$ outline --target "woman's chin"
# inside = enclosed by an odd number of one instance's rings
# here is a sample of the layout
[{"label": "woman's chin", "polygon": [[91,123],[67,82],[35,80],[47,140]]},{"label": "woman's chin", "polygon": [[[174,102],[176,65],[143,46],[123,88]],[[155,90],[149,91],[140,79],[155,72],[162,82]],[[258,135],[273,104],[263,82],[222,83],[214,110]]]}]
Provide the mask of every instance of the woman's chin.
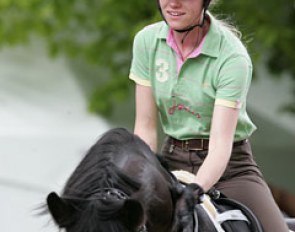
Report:
[{"label": "woman's chin", "polygon": [[186,27],[181,25],[176,24],[178,25],[173,24],[169,24],[169,27],[173,30],[175,31],[184,29]]}]

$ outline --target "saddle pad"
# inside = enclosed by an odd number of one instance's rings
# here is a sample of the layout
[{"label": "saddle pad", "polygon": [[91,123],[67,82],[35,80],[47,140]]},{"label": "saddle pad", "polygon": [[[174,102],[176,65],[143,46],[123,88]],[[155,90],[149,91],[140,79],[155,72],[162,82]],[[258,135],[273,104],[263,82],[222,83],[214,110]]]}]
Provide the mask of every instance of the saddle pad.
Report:
[{"label": "saddle pad", "polygon": [[172,171],[172,173],[177,179],[179,181],[182,183],[187,184],[194,183],[194,181],[195,175],[189,172],[182,170],[174,170],[176,171]]},{"label": "saddle pad", "polygon": [[194,232],[198,232],[199,226],[201,222],[200,221],[200,216],[197,214],[201,212],[200,206],[202,209],[202,211],[206,213],[205,217],[203,213],[203,217],[202,220],[207,220],[209,219],[212,225],[213,225],[216,232],[226,232],[222,226],[222,223],[230,221],[244,221],[248,223],[249,223],[248,219],[247,218],[243,213],[242,211],[238,209],[230,210],[223,212],[219,212],[211,201],[210,197],[208,195],[204,195],[202,198],[202,203],[198,206],[196,206],[196,209],[194,213],[195,224],[195,228]]}]

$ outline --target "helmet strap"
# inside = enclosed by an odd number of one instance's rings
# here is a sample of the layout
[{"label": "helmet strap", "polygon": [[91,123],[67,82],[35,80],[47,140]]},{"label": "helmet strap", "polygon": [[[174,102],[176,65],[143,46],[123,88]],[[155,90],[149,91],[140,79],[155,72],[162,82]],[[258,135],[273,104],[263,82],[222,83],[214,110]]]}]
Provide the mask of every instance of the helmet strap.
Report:
[{"label": "helmet strap", "polygon": [[175,29],[173,30],[179,33],[189,32],[193,30],[194,28],[198,27],[202,28],[205,24],[206,10],[204,7],[203,14],[202,22],[200,23],[189,26],[183,29]]}]

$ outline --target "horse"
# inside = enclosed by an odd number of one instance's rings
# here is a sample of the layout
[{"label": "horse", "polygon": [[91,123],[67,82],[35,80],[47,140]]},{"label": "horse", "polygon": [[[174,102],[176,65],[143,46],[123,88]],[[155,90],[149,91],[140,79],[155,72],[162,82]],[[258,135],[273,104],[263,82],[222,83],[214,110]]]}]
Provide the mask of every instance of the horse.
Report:
[{"label": "horse", "polygon": [[163,167],[149,147],[137,136],[122,128],[115,128],[105,133],[90,149],[67,181],[61,196],[52,191],[47,197],[47,206],[48,210],[55,222],[60,228],[64,228],[68,232],[143,232],[147,231],[158,232],[168,232],[172,231],[174,216],[175,196],[176,192],[174,182],[169,174]]},{"label": "horse", "polygon": [[[68,232],[187,232],[200,231],[213,232],[217,231],[203,209],[195,211],[200,189],[194,183],[185,187],[163,166],[164,162],[159,159],[146,143],[137,136],[122,128],[116,128],[108,131],[91,147],[67,181],[60,197],[55,191],[48,194],[46,207],[48,212],[59,227],[64,229]],[[238,232],[259,231],[249,228]]]}]

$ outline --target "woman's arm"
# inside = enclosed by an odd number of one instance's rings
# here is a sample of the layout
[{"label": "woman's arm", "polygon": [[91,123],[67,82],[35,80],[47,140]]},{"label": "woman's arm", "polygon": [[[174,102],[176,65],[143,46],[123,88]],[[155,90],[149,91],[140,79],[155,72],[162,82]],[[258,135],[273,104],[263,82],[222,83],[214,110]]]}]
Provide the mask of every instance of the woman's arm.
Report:
[{"label": "woman's arm", "polygon": [[211,126],[209,146],[208,154],[198,172],[195,178],[195,182],[201,186],[207,192],[220,178],[223,174],[230,158],[233,144],[234,133],[236,129],[237,122],[239,114],[239,109],[233,108],[217,105],[215,105],[214,110]]},{"label": "woman's arm", "polygon": [[135,96],[136,104],[136,109],[135,124],[134,133],[136,134],[148,144],[155,153],[157,150],[157,109],[153,95],[152,88],[147,86],[136,84],[136,98]]}]

